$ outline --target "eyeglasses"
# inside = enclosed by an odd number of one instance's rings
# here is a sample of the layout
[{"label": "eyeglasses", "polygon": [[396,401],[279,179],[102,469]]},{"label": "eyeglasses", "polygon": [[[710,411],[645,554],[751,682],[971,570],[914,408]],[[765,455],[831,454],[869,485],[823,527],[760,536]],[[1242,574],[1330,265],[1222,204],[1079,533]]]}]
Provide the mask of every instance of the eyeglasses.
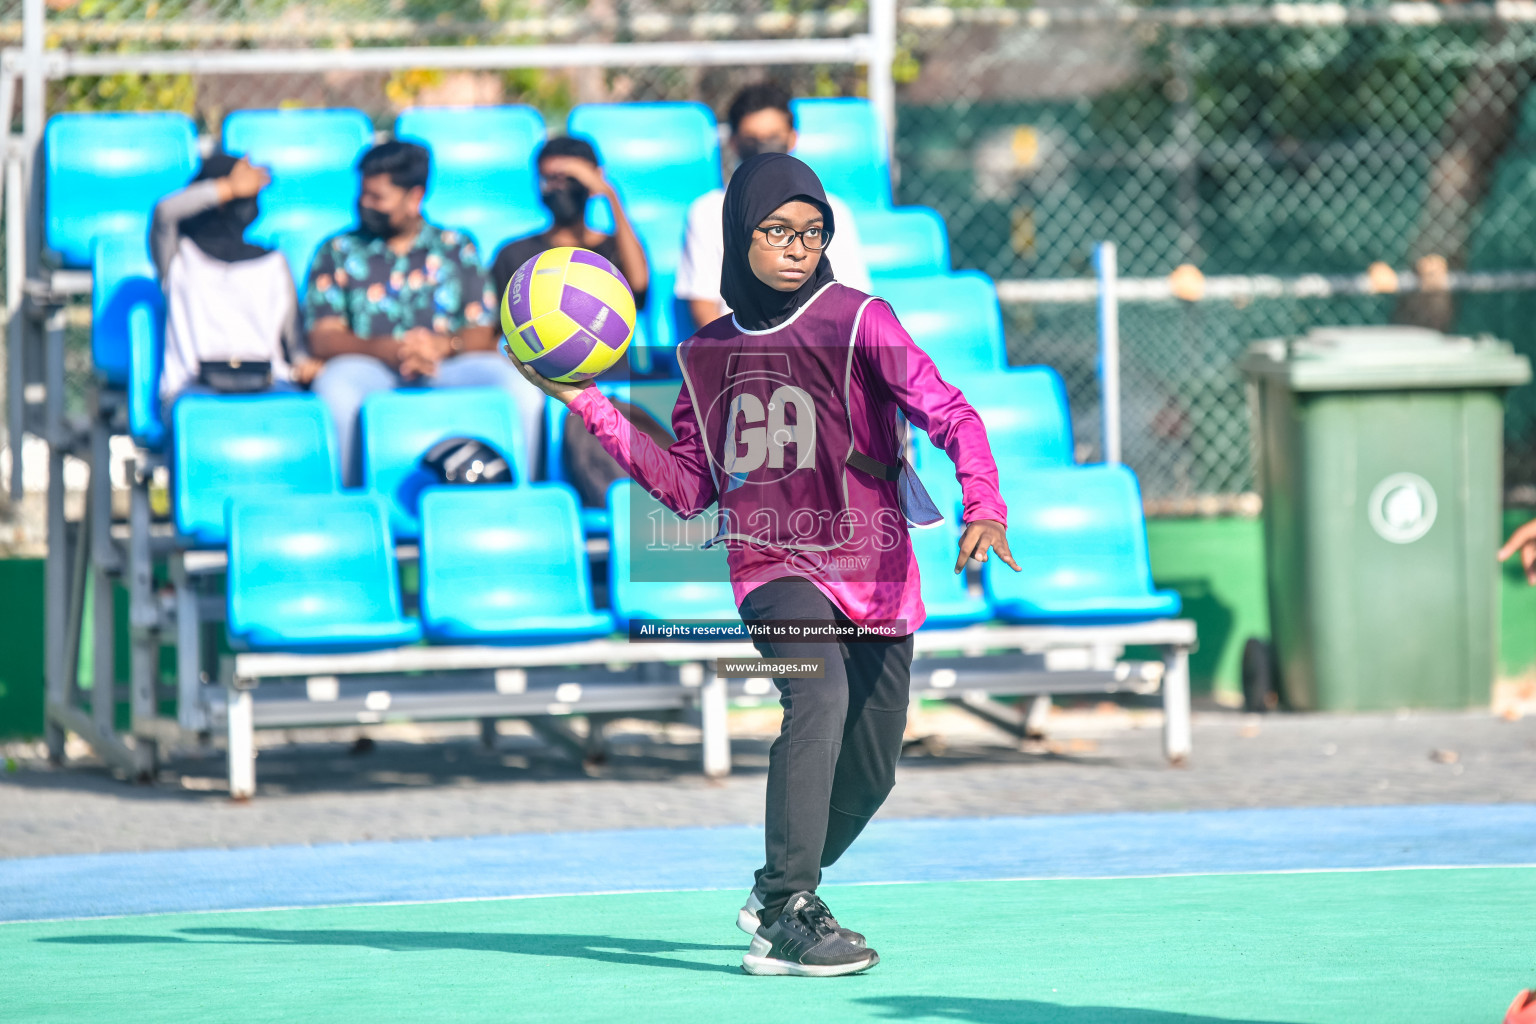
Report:
[{"label": "eyeglasses", "polygon": [[792,231],[787,226],[775,224],[765,227],[761,226],[754,228],[754,232],[760,232],[764,235],[768,245],[777,248],[788,248],[797,237],[808,251],[818,252],[824,250],[831,240],[831,233],[819,226],[811,227],[799,232]]}]

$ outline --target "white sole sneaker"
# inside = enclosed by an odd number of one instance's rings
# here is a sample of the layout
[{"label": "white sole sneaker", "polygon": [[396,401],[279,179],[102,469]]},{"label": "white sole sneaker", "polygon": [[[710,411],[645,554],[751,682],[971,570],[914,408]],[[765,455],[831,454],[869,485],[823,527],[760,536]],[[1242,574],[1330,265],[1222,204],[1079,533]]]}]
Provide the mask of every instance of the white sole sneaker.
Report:
[{"label": "white sole sneaker", "polygon": [[810,965],[766,956],[771,947],[767,939],[755,935],[748,951],[743,957],[742,968],[749,975],[763,976],[833,977],[859,973],[875,966],[879,961],[879,955],[871,950],[864,960],[838,965]]},{"label": "white sole sneaker", "polygon": [[749,893],[748,901],[738,911],[737,928],[754,937],[760,925],[758,913],[764,906],[754,887]]}]

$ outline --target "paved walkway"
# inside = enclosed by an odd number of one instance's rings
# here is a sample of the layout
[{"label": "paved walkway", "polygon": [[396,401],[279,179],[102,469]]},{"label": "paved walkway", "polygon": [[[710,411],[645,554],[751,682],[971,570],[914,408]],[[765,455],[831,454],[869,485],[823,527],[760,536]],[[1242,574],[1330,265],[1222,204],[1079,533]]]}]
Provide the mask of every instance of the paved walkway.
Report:
[{"label": "paved walkway", "polygon": [[[342,740],[263,746],[258,763],[260,794],[249,804],[233,805],[221,791],[224,762],[217,754],[177,760],[152,786],[128,786],[86,760],[61,771],[26,757],[0,775],[0,858],[113,851],[273,845],[623,828],[759,824],[768,732],[763,722],[745,721],[733,748],[737,771],[722,783],[707,782],[697,771],[698,747],[686,732],[622,736],[609,763],[586,769],[520,735],[508,736],[492,751],[464,731],[422,742],[382,738],[370,753],[354,754]],[[1005,737],[957,718],[924,714],[921,731],[937,730],[933,742],[912,746],[882,818],[929,818],[1270,807],[1536,802],[1536,719],[1508,723],[1484,713],[1254,717],[1210,710],[1195,716],[1195,758],[1187,768],[1172,769],[1163,762],[1153,714],[1056,715],[1050,742],[1025,752],[1005,744]]]}]

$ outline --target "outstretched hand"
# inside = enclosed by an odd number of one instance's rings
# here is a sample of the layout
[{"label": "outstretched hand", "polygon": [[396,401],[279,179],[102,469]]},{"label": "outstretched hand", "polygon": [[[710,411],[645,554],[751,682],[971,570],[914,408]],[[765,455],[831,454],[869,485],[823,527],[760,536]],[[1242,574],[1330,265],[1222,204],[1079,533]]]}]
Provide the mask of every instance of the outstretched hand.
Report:
[{"label": "outstretched hand", "polygon": [[568,406],[583,391],[592,386],[592,381],[588,380],[577,383],[567,383],[550,380],[520,361],[503,338],[501,350],[527,380],[546,394]]},{"label": "outstretched hand", "polygon": [[1497,557],[1501,562],[1511,557],[1518,551],[1521,557],[1521,561],[1527,580],[1532,586],[1536,586],[1536,519],[1532,519],[1517,529],[1499,551]]},{"label": "outstretched hand", "polygon": [[995,551],[998,557],[1015,571],[1021,571],[1009,549],[1004,525],[999,520],[981,519],[970,522],[966,525],[959,543],[959,551],[955,569],[956,574],[962,572],[968,560],[973,557],[982,562],[988,561],[988,550]]}]

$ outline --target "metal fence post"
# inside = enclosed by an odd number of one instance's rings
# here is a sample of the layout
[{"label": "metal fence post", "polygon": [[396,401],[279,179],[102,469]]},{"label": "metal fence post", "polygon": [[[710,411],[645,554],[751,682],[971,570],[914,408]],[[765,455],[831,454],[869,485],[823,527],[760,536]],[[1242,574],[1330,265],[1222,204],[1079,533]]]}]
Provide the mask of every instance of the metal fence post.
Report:
[{"label": "metal fence post", "polygon": [[707,677],[699,692],[701,718],[703,769],[707,777],[716,778],[728,775],[731,767],[730,743],[728,719],[728,697],[726,679],[714,673],[712,669],[706,667]]},{"label": "metal fence post", "polygon": [[[46,510],[45,617],[45,670],[48,717],[53,718],[54,709],[67,705],[73,682],[65,676],[70,659],[66,647],[66,628],[69,616],[70,570],[65,516],[64,445],[64,308],[60,307],[50,313],[46,327],[44,380],[46,389],[44,431],[49,447]],[[64,742],[63,732],[50,727],[48,734],[50,753],[62,758]],[[106,653],[96,652],[95,658],[105,657],[110,667],[111,648]],[[100,618],[100,591],[95,594],[98,604],[92,611]],[[111,613],[110,589],[106,603],[108,619]],[[83,531],[79,543],[88,543],[88,537]],[[99,701],[99,692],[93,692],[93,701]],[[13,469],[18,465],[13,449]]]},{"label": "metal fence post", "polygon": [[7,132],[5,171],[6,263],[6,320],[7,360],[5,404],[6,408],[7,443],[11,452],[10,500],[17,505],[22,501],[24,494],[22,447],[25,425],[26,342],[24,289],[27,272],[27,178],[23,155],[12,150],[10,136]]},{"label": "metal fence post", "polygon": [[228,737],[227,756],[229,789],[232,800],[245,800],[254,796],[256,790],[253,702],[251,690],[230,684],[227,688],[227,733]]},{"label": "metal fence post", "polygon": [[1098,306],[1099,368],[1101,387],[1103,461],[1113,464],[1121,462],[1120,389],[1120,351],[1117,262],[1115,242],[1101,242],[1094,245],[1093,262],[1098,284]]},{"label": "metal fence post", "polygon": [[894,157],[896,118],[896,102],[893,69],[896,47],[897,13],[897,0],[871,0],[869,8],[869,29],[872,51],[867,68],[867,96],[878,115],[885,136],[887,153]]},{"label": "metal fence post", "polygon": [[1163,651],[1165,670],[1162,682],[1164,714],[1164,750],[1167,761],[1176,766],[1186,764],[1192,747],[1191,709],[1189,683],[1189,647],[1185,645],[1167,645]]}]

